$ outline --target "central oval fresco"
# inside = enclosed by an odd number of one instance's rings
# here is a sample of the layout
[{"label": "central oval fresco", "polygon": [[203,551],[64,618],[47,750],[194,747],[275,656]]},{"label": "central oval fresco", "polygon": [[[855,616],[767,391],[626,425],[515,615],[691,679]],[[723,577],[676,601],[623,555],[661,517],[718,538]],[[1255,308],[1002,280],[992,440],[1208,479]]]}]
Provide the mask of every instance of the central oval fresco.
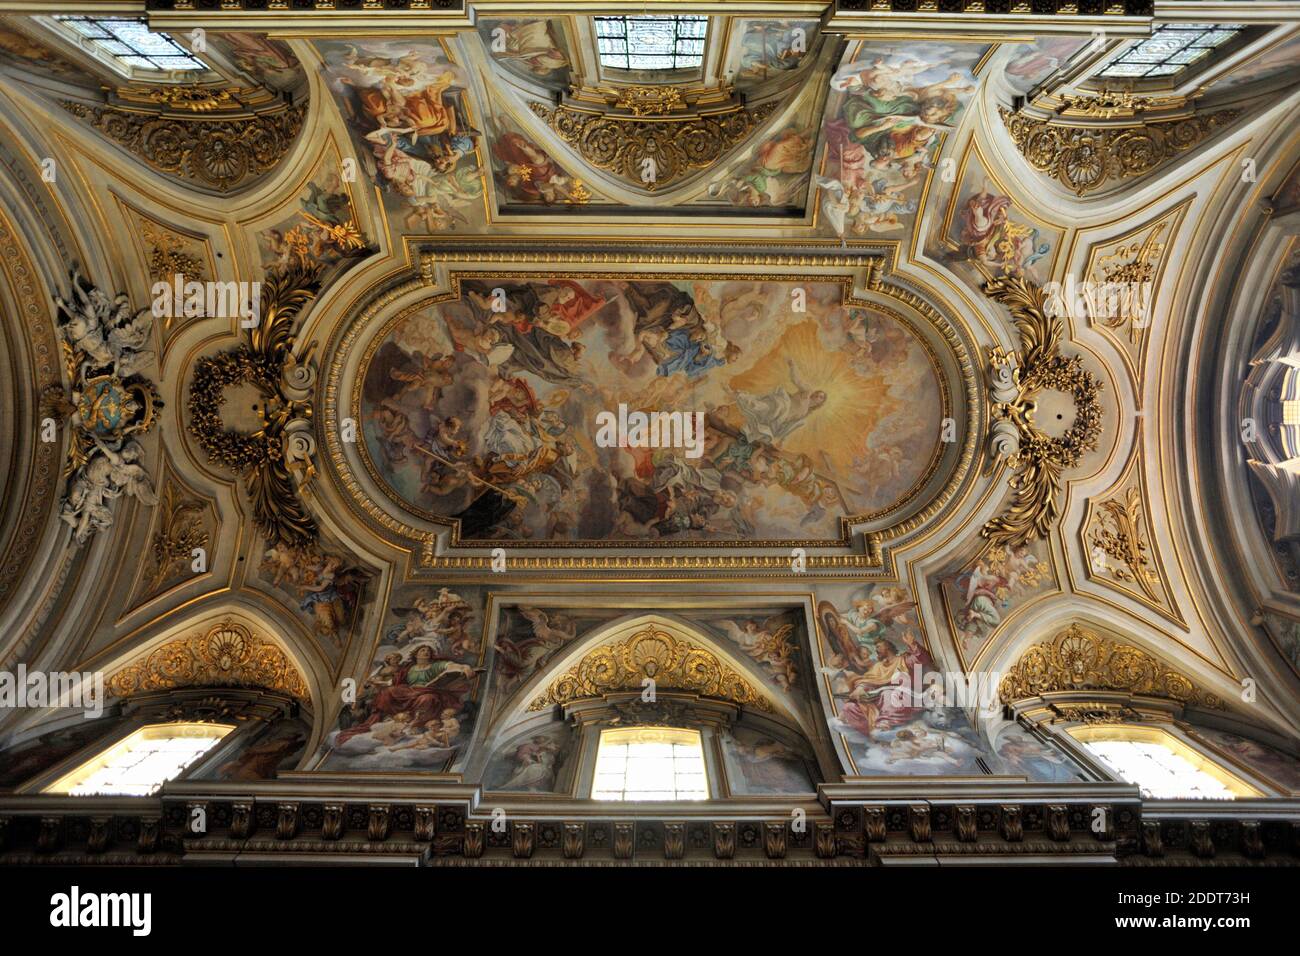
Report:
[{"label": "central oval fresco", "polygon": [[413,514],[454,527],[454,542],[462,543],[847,543],[850,524],[898,511],[925,485],[938,466],[949,397],[932,348],[907,321],[869,305],[851,303],[849,281],[679,276],[649,278],[579,275],[453,275],[453,292],[404,310],[388,322],[367,349],[358,396],[364,462],[372,477]]}]

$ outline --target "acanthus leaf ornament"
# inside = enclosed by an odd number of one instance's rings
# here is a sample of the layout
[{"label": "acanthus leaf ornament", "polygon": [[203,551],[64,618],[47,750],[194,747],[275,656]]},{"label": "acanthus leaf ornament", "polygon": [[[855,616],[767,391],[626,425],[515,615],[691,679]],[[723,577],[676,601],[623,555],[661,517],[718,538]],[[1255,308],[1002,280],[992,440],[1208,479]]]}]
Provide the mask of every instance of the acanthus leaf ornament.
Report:
[{"label": "acanthus leaf ornament", "polygon": [[650,678],[662,690],[686,690],[707,697],[725,700],[771,712],[771,705],[744,676],[709,651],[655,626],[650,626],[621,641],[593,649],[576,664],[550,683],[546,691],[530,702],[529,711],[538,711],[579,700],[597,698],[611,692],[642,689],[644,680]]},{"label": "acanthus leaf ornament", "polygon": [[[271,545],[281,541],[295,548],[315,541],[319,528],[302,501],[314,474],[315,443],[311,394],[316,374],[308,356],[295,357],[293,327],[300,311],[318,293],[323,265],[294,263],[285,269],[268,274],[261,292],[262,313],[260,323],[250,331],[248,344],[198,360],[190,387],[188,429],[213,463],[240,474],[253,504],[255,525]],[[262,427],[250,434],[227,429],[220,413],[226,388],[245,383],[255,386],[265,400],[259,409]]]},{"label": "acanthus leaf ornament", "polygon": [[160,498],[161,521],[159,527],[152,537],[150,548],[150,567],[145,593],[155,594],[176,568],[190,563],[196,548],[206,549],[210,547],[211,536],[204,524],[203,517],[206,507],[205,503],[195,498],[185,496],[183,490],[173,482],[168,482],[163,488]]},{"label": "acanthus leaf ornament", "polygon": [[[1100,380],[1083,368],[1080,356],[1061,356],[1062,323],[1049,311],[1045,291],[1021,275],[1006,275],[990,280],[983,291],[1011,310],[1020,340],[1020,349],[1009,352],[997,346],[990,350],[990,445],[994,458],[1004,458],[1014,472],[1008,483],[1015,495],[1009,510],[985,524],[981,534],[996,544],[1014,547],[1048,536],[1058,517],[1061,472],[1078,465],[1084,453],[1095,449],[1101,434]],[[1036,399],[1044,389],[1067,393],[1074,403],[1075,419],[1062,435],[1050,436],[1035,423]]]},{"label": "acanthus leaf ornament", "polygon": [[125,699],[142,693],[188,687],[259,687],[287,694],[301,701],[310,701],[310,696],[305,680],[293,659],[274,643],[258,636],[244,624],[231,620],[224,620],[207,628],[165,643],[111,674],[104,683],[110,697]]},{"label": "acanthus leaf ornament", "polygon": [[[530,102],[531,109],[592,166],[609,171],[635,185],[653,191],[685,176],[693,169],[710,167],[750,134],[775,110],[777,104],[767,103],[750,108],[736,107],[716,112],[650,118],[620,116],[566,106],[555,108]],[[648,179],[644,174],[646,162],[653,160],[655,174]]]},{"label": "acanthus leaf ornament", "polygon": [[1053,638],[1028,648],[999,684],[999,699],[1007,705],[1057,691],[1112,691],[1168,699],[1214,709],[1223,709],[1223,703],[1214,695],[1198,689],[1189,677],[1173,669],[1138,647],[1113,641],[1077,624],[1072,624]]},{"label": "acanthus leaf ornament", "polygon": [[1141,491],[1136,487],[1129,487],[1121,498],[1100,502],[1095,525],[1091,530],[1089,542],[1095,553],[1106,556],[1105,566],[1116,579],[1138,585],[1149,599],[1156,601],[1160,599],[1155,589],[1158,577],[1152,565],[1149,546],[1144,529],[1145,521]]},{"label": "acanthus leaf ornament", "polygon": [[184,179],[187,184],[223,193],[242,188],[275,168],[288,152],[301,129],[306,115],[306,105],[286,106],[273,110],[233,116],[220,111],[221,101],[210,101],[205,111],[194,112],[194,100],[182,105],[168,104],[166,95],[156,101],[162,110],[173,109],[180,111],[172,114],[110,105],[92,106],[73,101],[60,101],[64,109],[86,122],[158,172]]},{"label": "acanthus leaf ornament", "polygon": [[[1000,107],[1002,119],[1015,145],[1033,168],[1052,177],[1079,196],[1102,188],[1113,181],[1145,174],[1200,143],[1236,119],[1241,111],[1231,109],[1163,121],[1149,121],[1138,124],[1093,127],[1054,123]],[[1068,103],[1075,114],[1104,115],[1113,105],[1108,99],[1097,105],[1076,98]]]},{"label": "acanthus leaf ornament", "polygon": [[68,482],[59,517],[72,528],[75,542],[83,545],[95,531],[108,529],[113,523],[111,501],[129,495],[150,506],[157,502],[152,480],[141,462],[145,452],[136,437],[151,431],[163,406],[154,383],[139,372],[154,360],[154,352],[146,348],[152,336],[152,317],[148,309],[132,310],[127,296],[121,292],[111,299],[76,268],[72,268],[70,297],[55,296],[59,332],[69,387],[50,387],[43,396],[44,409],[66,418],[71,430],[71,445],[65,473]]}]

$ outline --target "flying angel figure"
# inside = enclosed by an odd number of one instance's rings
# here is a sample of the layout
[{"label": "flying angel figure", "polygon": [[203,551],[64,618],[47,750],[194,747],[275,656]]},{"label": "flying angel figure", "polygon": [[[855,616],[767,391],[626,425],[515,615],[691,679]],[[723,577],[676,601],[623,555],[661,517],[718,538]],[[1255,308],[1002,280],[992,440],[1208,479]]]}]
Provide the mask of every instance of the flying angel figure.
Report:
[{"label": "flying angel figure", "polygon": [[501,666],[502,679],[510,686],[522,681],[546,663],[559,649],[576,635],[577,622],[565,615],[555,612],[550,615],[538,608],[519,606],[519,613],[531,623],[532,636],[515,640],[500,635],[494,644]]},{"label": "flying angel figure", "polygon": [[61,336],[78,357],[79,370],[82,375],[111,369],[111,374],[119,378],[125,378],[140,371],[154,359],[154,353],[144,348],[151,336],[152,316],[148,308],[132,311],[126,294],[119,294],[112,299],[92,284],[75,265],[72,271],[72,300],[54,296],[58,311],[57,323]]},{"label": "flying angel figure", "polygon": [[783,689],[789,690],[798,678],[795,661],[796,649],[790,637],[795,625],[782,619],[782,615],[773,615],[760,622],[754,619],[747,619],[738,623],[731,620],[718,621],[718,625],[749,657],[771,668],[775,682]]}]

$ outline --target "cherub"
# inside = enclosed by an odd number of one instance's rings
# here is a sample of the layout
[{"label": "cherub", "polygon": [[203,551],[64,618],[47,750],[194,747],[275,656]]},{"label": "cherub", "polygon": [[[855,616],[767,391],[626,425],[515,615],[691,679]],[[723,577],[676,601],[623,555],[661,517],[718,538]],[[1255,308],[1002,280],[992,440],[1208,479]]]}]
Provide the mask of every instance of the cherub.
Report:
[{"label": "cherub", "polygon": [[411,715],[404,711],[393,715],[391,719],[377,722],[369,728],[370,736],[383,746],[398,749],[393,746],[405,737]]},{"label": "cherub", "polygon": [[440,720],[431,722],[422,733],[400,744],[395,745],[391,749],[396,750],[428,747],[442,749],[450,747],[452,741],[460,734],[460,721],[456,718],[457,711],[453,708],[448,708],[441,711]]}]

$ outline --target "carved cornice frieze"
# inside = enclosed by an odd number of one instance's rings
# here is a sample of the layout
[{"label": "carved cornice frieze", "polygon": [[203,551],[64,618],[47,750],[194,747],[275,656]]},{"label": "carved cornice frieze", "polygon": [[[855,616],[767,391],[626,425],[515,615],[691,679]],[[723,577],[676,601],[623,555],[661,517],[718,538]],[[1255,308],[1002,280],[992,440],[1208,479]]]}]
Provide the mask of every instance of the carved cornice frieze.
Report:
[{"label": "carved cornice frieze", "polygon": [[707,649],[672,635],[662,628],[652,625],[621,641],[595,648],[557,679],[529,705],[529,711],[538,711],[579,700],[597,698],[612,692],[643,688],[644,679],[654,680],[657,689],[690,691],[705,697],[724,700],[770,712],[772,706],[750,681]]},{"label": "carved cornice frieze", "polygon": [[[1084,453],[1095,450],[1102,432],[1101,381],[1082,367],[1081,357],[1060,354],[1063,323],[1049,311],[1044,290],[1021,276],[1005,276],[989,281],[984,292],[1011,310],[1019,336],[1021,348],[1009,352],[998,346],[990,350],[989,368],[991,419],[989,444],[995,459],[1005,458],[1014,471],[1008,482],[1015,495],[1009,510],[988,522],[980,532],[996,544],[1014,547],[1047,536],[1058,519],[1062,471],[1078,466]],[[1074,420],[1059,436],[1046,433],[1034,419],[1038,397],[1047,390],[1068,395],[1074,406]]]},{"label": "carved cornice frieze", "polygon": [[[1157,857],[1185,865],[1215,859],[1246,863],[1263,859],[1276,865],[1295,861],[1300,852],[1300,821],[1274,812],[1256,818],[1245,804],[1229,819],[1216,810],[1213,827],[1201,819],[1148,813],[1139,800],[1105,801],[1074,795],[1049,801],[937,802],[921,807],[907,802],[842,806],[797,828],[789,819],[671,817],[630,820],[540,816],[497,831],[486,818],[470,819],[465,807],[379,797],[352,801],[336,796],[290,800],[267,794],[253,799],[201,794],[158,797],[142,808],[96,807],[93,812],[64,803],[33,803],[30,798],[0,797],[0,865],[67,863],[102,864],[203,862],[206,855],[248,852],[284,856],[329,854],[343,859],[405,856],[433,865],[609,864],[614,861],[683,861],[689,865],[859,865],[868,860],[915,856],[1069,858],[1083,854],[1107,854],[1118,862],[1142,865]],[[191,809],[202,805],[210,825],[201,835],[186,829]],[[1105,808],[1106,829],[1093,830],[1098,808]]]},{"label": "carved cornice frieze", "polygon": [[[1079,196],[1098,190],[1115,181],[1142,175],[1189,150],[1229,124],[1240,115],[1240,110],[1224,110],[1177,119],[1132,125],[1088,126],[1058,124],[1002,108],[1000,113],[1013,142],[1033,168],[1054,178]],[[1086,111],[1088,105],[1077,102],[1071,105],[1074,112]]]},{"label": "carved cornice frieze", "polygon": [[285,652],[272,642],[259,638],[247,627],[237,622],[224,621],[179,639],[166,642],[143,658],[127,665],[108,677],[105,686],[110,696],[121,699],[150,692],[187,687],[219,686],[224,687],[255,687],[283,693],[304,702],[310,699],[303,675]]},{"label": "carved cornice frieze", "polygon": [[1003,678],[999,687],[999,696],[1004,705],[1054,692],[1078,690],[1114,691],[1159,698],[1221,710],[1224,706],[1217,697],[1196,687],[1192,680],[1136,646],[1115,642],[1075,623],[1052,639],[1029,648]]}]

